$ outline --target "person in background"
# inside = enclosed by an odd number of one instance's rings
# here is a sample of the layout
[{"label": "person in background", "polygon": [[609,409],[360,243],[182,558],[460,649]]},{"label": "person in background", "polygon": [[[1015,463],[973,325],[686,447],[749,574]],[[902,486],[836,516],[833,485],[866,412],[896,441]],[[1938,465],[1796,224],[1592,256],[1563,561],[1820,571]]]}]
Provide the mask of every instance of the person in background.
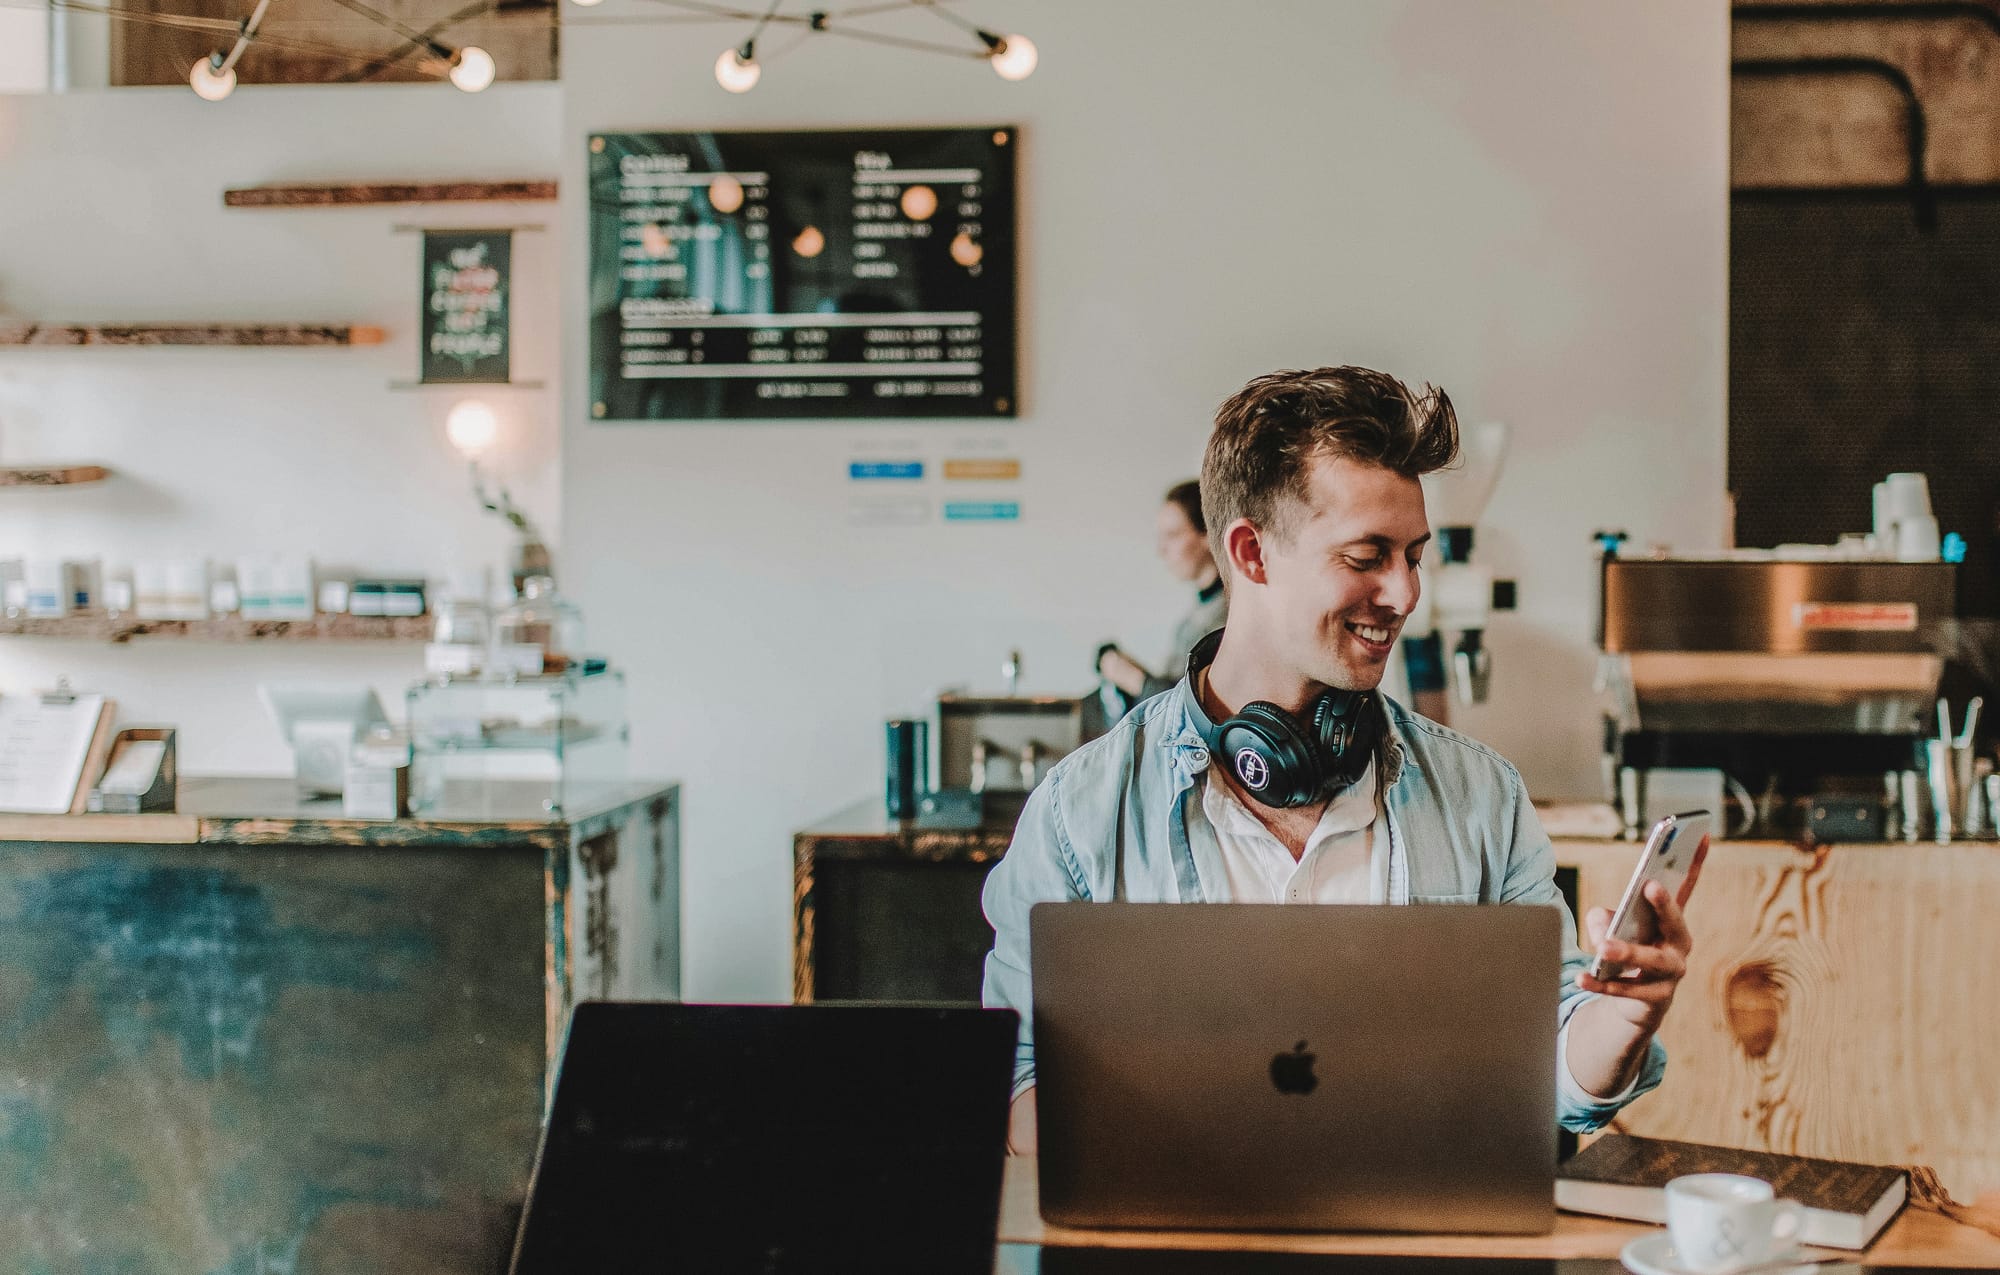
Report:
[{"label": "person in background", "polygon": [[1149,671],[1112,642],[1099,648],[1097,667],[1100,677],[1123,694],[1126,708],[1176,685],[1183,674],[1190,650],[1203,637],[1225,624],[1228,597],[1210,548],[1198,481],[1188,479],[1167,491],[1157,519],[1156,552],[1174,576],[1196,587],[1196,602],[1175,626],[1170,650],[1158,670]]}]

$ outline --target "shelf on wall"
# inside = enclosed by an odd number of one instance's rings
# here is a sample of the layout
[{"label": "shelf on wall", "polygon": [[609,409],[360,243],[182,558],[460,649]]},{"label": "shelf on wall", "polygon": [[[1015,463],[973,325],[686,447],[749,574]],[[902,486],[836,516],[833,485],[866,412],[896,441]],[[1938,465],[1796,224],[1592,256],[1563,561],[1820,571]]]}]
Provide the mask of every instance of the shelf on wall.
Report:
[{"label": "shelf on wall", "polygon": [[55,347],[95,345],[240,347],[245,346],[357,346],[382,344],[387,335],[382,327],[338,324],[82,324],[0,321],[0,347]]},{"label": "shelf on wall", "polygon": [[224,190],[225,208],[284,208],[468,202],[548,202],[557,199],[556,180],[519,180],[515,181],[468,181],[425,183],[378,183],[275,185]]},{"label": "shelf on wall", "polygon": [[434,622],[433,616],[385,617],[322,614],[310,620],[266,620],[227,616],[195,621],[146,620],[127,613],[114,616],[99,612],[81,612],[58,618],[0,617],[0,636],[42,637],[123,644],[136,638],[228,643],[274,641],[311,642],[380,641],[423,642],[431,638]]},{"label": "shelf on wall", "polygon": [[0,465],[0,487],[19,486],[43,487],[88,484],[102,481],[109,477],[111,471],[103,466],[91,464],[45,464],[41,465]]}]

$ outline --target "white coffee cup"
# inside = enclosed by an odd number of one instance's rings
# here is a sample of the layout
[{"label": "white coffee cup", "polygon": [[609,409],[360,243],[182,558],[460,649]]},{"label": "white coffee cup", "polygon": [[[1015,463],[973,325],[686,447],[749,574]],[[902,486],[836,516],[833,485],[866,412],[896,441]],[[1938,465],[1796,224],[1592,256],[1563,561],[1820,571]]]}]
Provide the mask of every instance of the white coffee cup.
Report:
[{"label": "white coffee cup", "polygon": [[1907,518],[1929,516],[1934,514],[1926,475],[1920,472],[1901,472],[1888,474],[1883,483],[1882,511],[1893,521],[1901,521]]},{"label": "white coffee cup", "polygon": [[1759,1178],[1729,1174],[1702,1174],[1679,1177],[1669,1182],[1665,1188],[1667,1219],[1677,1265],[1685,1270],[1712,1275],[1723,1275],[1776,1261],[1796,1247],[1803,1226],[1805,1209],[1795,1201],[1775,1199],[1773,1185]]},{"label": "white coffee cup", "polygon": [[1936,562],[1941,554],[1941,539],[1939,523],[1936,518],[1928,515],[1900,519],[1896,524],[1896,558],[1905,562]]}]

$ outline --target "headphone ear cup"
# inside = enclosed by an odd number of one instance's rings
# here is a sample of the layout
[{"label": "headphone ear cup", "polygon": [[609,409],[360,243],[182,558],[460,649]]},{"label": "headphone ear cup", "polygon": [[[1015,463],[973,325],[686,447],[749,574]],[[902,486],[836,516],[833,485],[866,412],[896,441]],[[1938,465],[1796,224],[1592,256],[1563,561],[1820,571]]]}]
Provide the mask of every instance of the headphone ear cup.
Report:
[{"label": "headphone ear cup", "polygon": [[1319,800],[1327,780],[1319,747],[1282,708],[1259,700],[1248,705],[1221,727],[1220,738],[1224,753],[1222,760],[1241,785],[1260,803],[1275,808],[1296,808]]},{"label": "headphone ear cup", "polygon": [[1352,784],[1371,760],[1379,730],[1379,716],[1372,693],[1332,689],[1324,692],[1314,702],[1311,717],[1314,733],[1327,774],[1335,782]]}]

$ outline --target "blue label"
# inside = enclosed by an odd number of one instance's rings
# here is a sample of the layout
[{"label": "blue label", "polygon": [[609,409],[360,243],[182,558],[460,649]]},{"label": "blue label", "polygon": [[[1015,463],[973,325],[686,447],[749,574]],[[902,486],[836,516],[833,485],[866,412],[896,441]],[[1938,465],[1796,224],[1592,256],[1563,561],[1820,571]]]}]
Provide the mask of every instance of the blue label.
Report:
[{"label": "blue label", "polygon": [[1018,520],[1020,515],[1019,502],[947,502],[944,506],[944,518],[949,521],[981,521]]},{"label": "blue label", "polygon": [[924,477],[924,464],[920,461],[889,462],[885,461],[856,461],[849,464],[849,475],[851,480],[918,480]]}]

